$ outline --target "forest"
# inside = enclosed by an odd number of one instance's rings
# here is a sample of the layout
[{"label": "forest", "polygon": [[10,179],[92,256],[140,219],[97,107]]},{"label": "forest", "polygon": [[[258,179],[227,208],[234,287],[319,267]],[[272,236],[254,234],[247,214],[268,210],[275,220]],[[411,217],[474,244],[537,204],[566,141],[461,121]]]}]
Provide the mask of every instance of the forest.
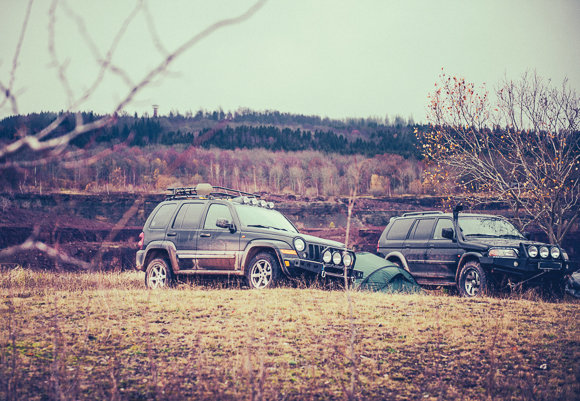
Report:
[{"label": "forest", "polygon": [[[376,118],[336,120],[271,111],[259,112],[246,109],[225,113],[221,110],[188,112],[183,115],[176,110],[165,116],[131,115],[124,113],[115,116],[112,124],[74,139],[68,146],[69,159],[53,158],[48,153],[40,157],[25,149],[8,160],[0,160],[4,165],[0,188],[3,192],[82,191],[96,192],[127,191],[159,191],[171,186],[187,186],[205,182],[247,190],[310,196],[348,195],[355,184],[360,194],[387,195],[406,193],[419,194],[429,190],[422,185],[422,164],[415,131],[428,128],[396,116],[393,120]],[[22,136],[37,134],[58,117],[60,113],[43,112],[8,117],[0,121],[0,144],[7,144]],[[74,129],[77,116],[70,115],[44,141]],[[85,112],[80,114],[84,123],[89,123],[101,117],[91,112]],[[18,166],[9,163],[19,161]]]}]

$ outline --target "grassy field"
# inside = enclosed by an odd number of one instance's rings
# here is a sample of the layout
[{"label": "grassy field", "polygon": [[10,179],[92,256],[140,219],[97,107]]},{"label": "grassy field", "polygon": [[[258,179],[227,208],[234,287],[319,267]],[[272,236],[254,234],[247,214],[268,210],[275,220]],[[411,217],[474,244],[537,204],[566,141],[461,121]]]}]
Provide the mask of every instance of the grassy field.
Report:
[{"label": "grassy field", "polygon": [[568,298],[558,303],[543,302],[528,294],[529,299],[495,298],[466,299],[434,293],[426,295],[396,295],[346,292],[314,286],[253,291],[230,285],[188,283],[171,290],[145,291],[142,273],[55,274],[14,269],[0,271],[0,398],[9,400],[88,399],[134,400],[226,399],[263,400],[344,399],[491,399],[576,400],[580,398],[580,303]]}]

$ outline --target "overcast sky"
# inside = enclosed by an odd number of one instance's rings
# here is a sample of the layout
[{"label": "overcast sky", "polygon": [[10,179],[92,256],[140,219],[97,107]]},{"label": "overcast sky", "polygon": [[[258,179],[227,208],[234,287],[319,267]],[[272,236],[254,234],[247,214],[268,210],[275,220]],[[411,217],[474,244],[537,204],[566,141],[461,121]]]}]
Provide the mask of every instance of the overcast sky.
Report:
[{"label": "overcast sky", "polygon": [[[158,78],[125,107],[127,112],[151,113],[153,104],[158,104],[161,115],[173,110],[196,112],[200,109],[233,111],[241,107],[335,118],[398,115],[424,121],[428,97],[443,67],[447,74],[462,76],[479,86],[486,84],[489,90],[506,74],[515,79],[530,68],[560,84],[566,76],[574,89],[580,89],[580,0],[399,0],[367,1],[269,0],[247,21],[216,30],[170,64],[169,73]],[[137,3],[129,0],[72,0],[58,2],[56,10],[55,51],[74,96],[69,98],[57,68],[51,65],[49,49],[49,0],[37,0],[33,3],[12,90],[17,94],[18,113],[67,110],[94,82],[99,72],[96,55],[105,56],[119,31]],[[171,52],[218,20],[240,16],[255,4],[255,0],[150,0],[146,3],[161,45],[152,39],[145,12],[140,11],[128,25],[112,57],[112,63],[136,84],[162,61],[164,51]],[[8,87],[15,52],[28,5],[25,0],[0,0],[0,83]],[[94,94],[76,108],[109,114],[126,95],[130,89],[122,76],[108,71]],[[0,111],[0,118],[14,113],[6,105]],[[84,30],[78,28],[80,19],[84,20]]]}]

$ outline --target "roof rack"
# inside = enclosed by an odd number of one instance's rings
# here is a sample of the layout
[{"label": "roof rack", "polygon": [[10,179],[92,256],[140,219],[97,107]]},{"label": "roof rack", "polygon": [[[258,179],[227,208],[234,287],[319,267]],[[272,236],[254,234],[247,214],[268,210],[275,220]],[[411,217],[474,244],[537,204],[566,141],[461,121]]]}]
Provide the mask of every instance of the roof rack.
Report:
[{"label": "roof rack", "polygon": [[199,184],[194,187],[183,187],[169,188],[166,190],[171,192],[166,195],[166,200],[181,199],[203,198],[220,199],[231,199],[244,196],[253,198],[260,199],[260,195],[233,189],[217,186],[212,186],[209,184]]},{"label": "roof rack", "polygon": [[441,211],[424,211],[422,212],[411,212],[405,213],[401,216],[404,217],[412,216],[431,215],[436,215],[443,214],[443,212]]}]

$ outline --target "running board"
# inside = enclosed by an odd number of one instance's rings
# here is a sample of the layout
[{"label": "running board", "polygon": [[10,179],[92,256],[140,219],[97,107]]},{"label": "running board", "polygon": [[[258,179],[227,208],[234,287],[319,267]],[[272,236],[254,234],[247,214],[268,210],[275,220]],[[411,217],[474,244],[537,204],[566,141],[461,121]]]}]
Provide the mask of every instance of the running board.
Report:
[{"label": "running board", "polygon": [[418,284],[423,285],[427,285],[446,286],[455,286],[457,282],[441,279],[433,279],[419,278],[415,277],[416,280]]},{"label": "running board", "polygon": [[222,270],[181,270],[176,273],[179,275],[217,275],[240,276],[244,276],[244,273],[242,271]]}]

